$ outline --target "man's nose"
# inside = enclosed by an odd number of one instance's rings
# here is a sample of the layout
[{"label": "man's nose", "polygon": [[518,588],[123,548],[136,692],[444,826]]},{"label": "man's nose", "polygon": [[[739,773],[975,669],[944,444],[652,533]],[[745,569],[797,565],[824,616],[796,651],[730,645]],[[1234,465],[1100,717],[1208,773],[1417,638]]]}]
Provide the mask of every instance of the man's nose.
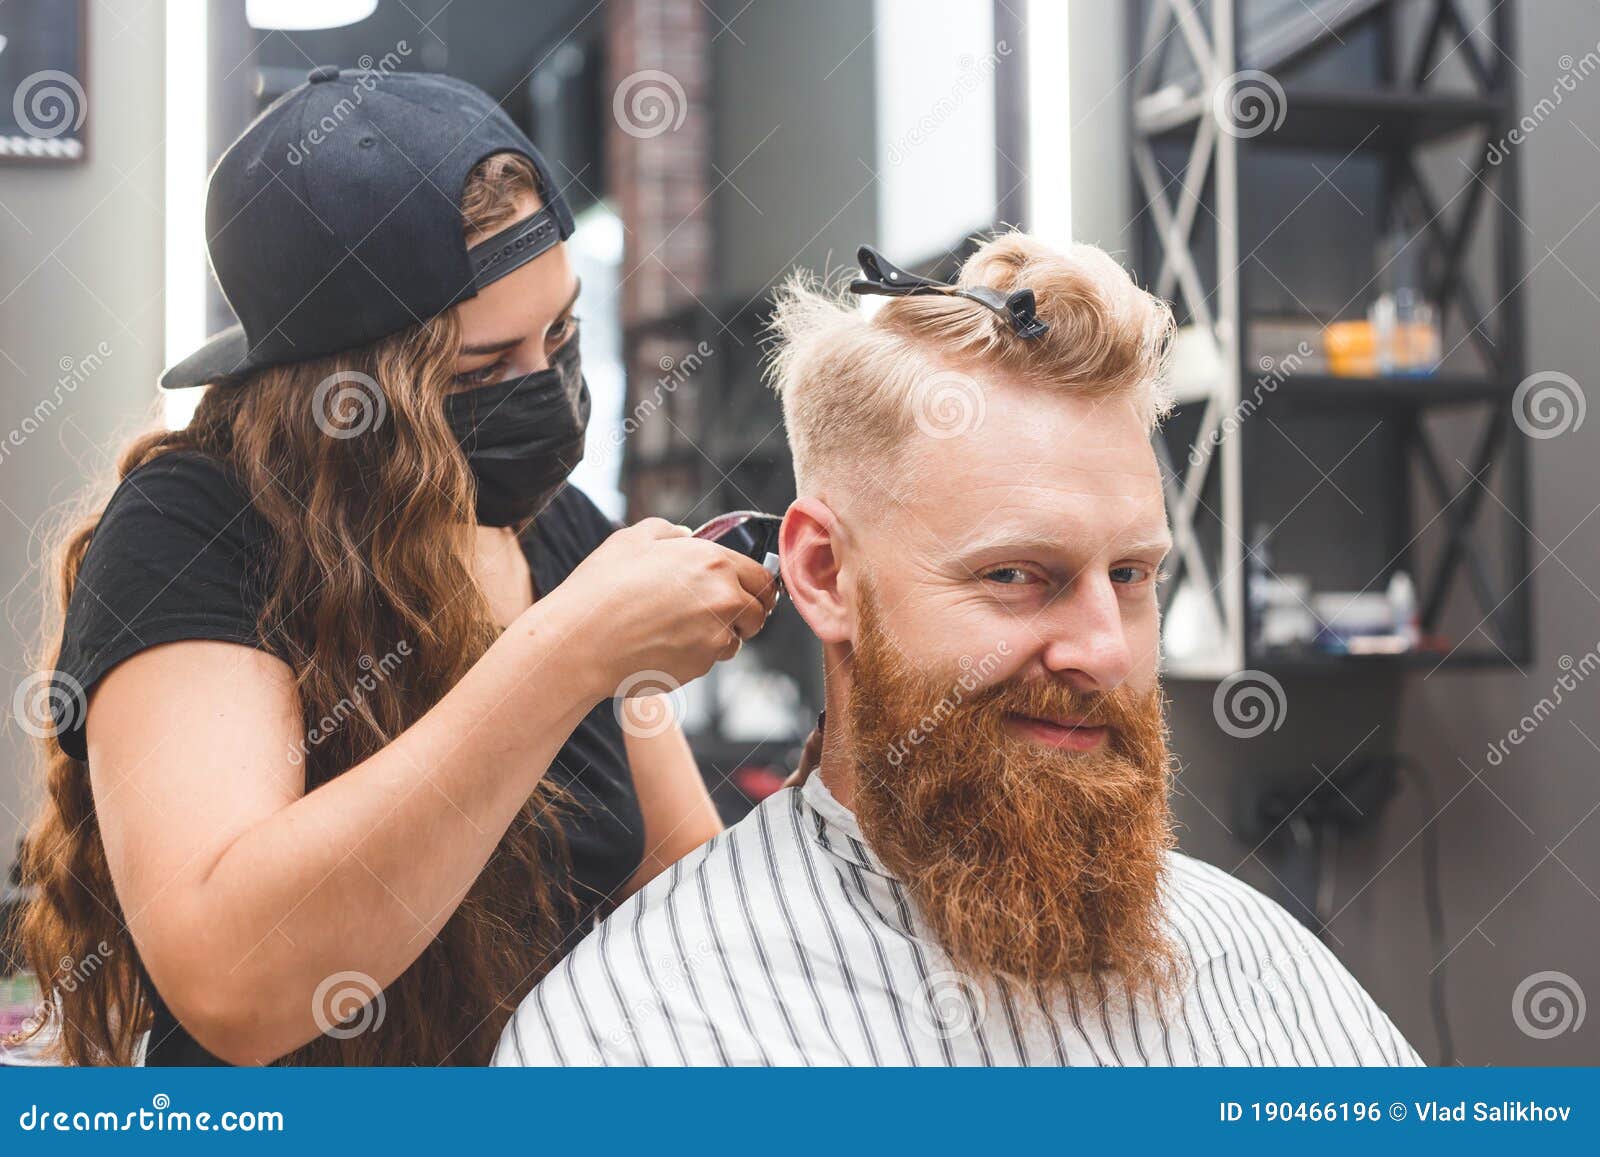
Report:
[{"label": "man's nose", "polygon": [[1133,657],[1116,588],[1107,574],[1081,576],[1068,591],[1059,596],[1041,618],[1036,629],[1046,640],[1042,661],[1050,674],[1066,679],[1079,691],[1105,691],[1122,683],[1133,670]]}]

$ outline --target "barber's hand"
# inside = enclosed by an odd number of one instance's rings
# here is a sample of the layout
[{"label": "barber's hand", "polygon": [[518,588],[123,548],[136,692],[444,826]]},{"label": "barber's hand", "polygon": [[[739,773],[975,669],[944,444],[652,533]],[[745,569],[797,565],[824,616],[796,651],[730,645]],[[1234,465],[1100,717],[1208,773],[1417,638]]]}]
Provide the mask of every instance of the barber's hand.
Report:
[{"label": "barber's hand", "polygon": [[[689,530],[656,517],[613,533],[550,594],[549,599],[566,601],[568,613],[578,613],[583,638],[605,683],[604,695],[613,695],[642,673],[663,673],[680,684],[701,676],[718,660],[732,657],[744,641],[760,631],[777,600],[777,582],[761,565],[728,548],[692,537]],[[659,678],[640,683],[640,692],[664,691]]]}]

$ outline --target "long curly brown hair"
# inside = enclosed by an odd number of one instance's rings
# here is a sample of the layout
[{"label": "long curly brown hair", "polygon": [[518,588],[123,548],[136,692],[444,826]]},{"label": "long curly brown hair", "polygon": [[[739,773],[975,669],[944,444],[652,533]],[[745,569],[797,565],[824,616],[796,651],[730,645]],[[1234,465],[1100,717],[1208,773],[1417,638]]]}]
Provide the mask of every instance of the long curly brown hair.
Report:
[{"label": "long curly brown hair", "polygon": [[[163,454],[200,451],[230,468],[271,530],[273,571],[257,630],[294,672],[306,732],[319,738],[304,747],[305,788],[312,790],[383,748],[438,701],[491,645],[497,630],[467,563],[475,485],[441,406],[461,339],[454,310],[358,350],[267,370],[208,389],[186,429],[145,432],[123,449],[112,484]],[[547,967],[560,943],[567,849],[551,816],[562,793],[547,783],[528,801],[458,909],[412,965],[385,992],[380,1025],[344,1040],[324,1035],[282,1059],[289,1064],[485,1064],[512,1009]],[[20,918],[19,940],[46,997],[29,1035],[45,1030],[59,1059],[76,1064],[129,1064],[152,1015],[151,992],[122,915],[97,823],[87,766],[69,756],[54,736],[42,740],[45,783],[43,807],[24,843],[22,879],[36,891]],[[462,196],[466,232],[492,231],[540,192],[532,166],[515,154],[496,154],[473,170]],[[54,555],[54,604],[47,615],[45,672],[57,666],[62,617],[105,502],[106,486],[62,537]],[[392,651],[405,641],[405,658],[380,680],[368,674],[376,657]],[[330,730],[318,722],[332,715],[342,721]]]}]

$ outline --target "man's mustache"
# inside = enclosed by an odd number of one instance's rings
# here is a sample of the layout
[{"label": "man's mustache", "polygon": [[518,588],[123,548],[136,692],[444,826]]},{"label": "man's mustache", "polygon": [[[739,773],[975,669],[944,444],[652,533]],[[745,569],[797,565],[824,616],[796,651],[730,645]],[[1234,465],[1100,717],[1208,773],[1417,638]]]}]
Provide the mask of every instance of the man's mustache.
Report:
[{"label": "man's mustache", "polygon": [[1081,692],[1068,684],[1030,677],[1010,679],[987,688],[974,697],[974,706],[1003,715],[1017,715],[1040,719],[1066,726],[1103,727],[1113,733],[1126,732],[1146,708],[1147,696],[1124,685],[1105,691]]},{"label": "man's mustache", "polygon": [[1069,684],[1038,676],[1013,676],[963,693],[955,680],[942,690],[939,678],[918,671],[901,658],[896,678],[906,686],[920,686],[919,698],[933,707],[926,713],[924,730],[932,734],[945,719],[959,716],[973,720],[999,740],[1007,717],[1021,717],[1046,721],[1064,727],[1105,728],[1110,749],[1132,756],[1140,754],[1144,746],[1136,737],[1148,733],[1151,710],[1159,710],[1160,691],[1139,691],[1125,684],[1105,690],[1081,691]]}]

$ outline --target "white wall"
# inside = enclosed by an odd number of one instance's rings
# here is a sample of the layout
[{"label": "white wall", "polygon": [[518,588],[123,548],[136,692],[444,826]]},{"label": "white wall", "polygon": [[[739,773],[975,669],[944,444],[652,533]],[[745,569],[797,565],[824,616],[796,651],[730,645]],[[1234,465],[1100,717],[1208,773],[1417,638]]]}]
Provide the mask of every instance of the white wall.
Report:
[{"label": "white wall", "polygon": [[995,176],[995,71],[1018,46],[996,43],[991,6],[966,0],[877,0],[874,39],[878,245],[893,262],[909,266],[946,253],[957,238],[991,225],[997,200]]},{"label": "white wall", "polygon": [[[121,436],[150,413],[162,357],[163,5],[135,0],[102,0],[89,6],[87,98],[87,163],[62,168],[0,166],[0,520],[0,685],[5,701],[0,757],[0,871],[10,864],[15,842],[34,795],[33,748],[12,714],[12,698],[39,646],[42,525],[78,492],[87,473],[104,474]],[[80,365],[86,366],[82,381],[61,385]]]}]

